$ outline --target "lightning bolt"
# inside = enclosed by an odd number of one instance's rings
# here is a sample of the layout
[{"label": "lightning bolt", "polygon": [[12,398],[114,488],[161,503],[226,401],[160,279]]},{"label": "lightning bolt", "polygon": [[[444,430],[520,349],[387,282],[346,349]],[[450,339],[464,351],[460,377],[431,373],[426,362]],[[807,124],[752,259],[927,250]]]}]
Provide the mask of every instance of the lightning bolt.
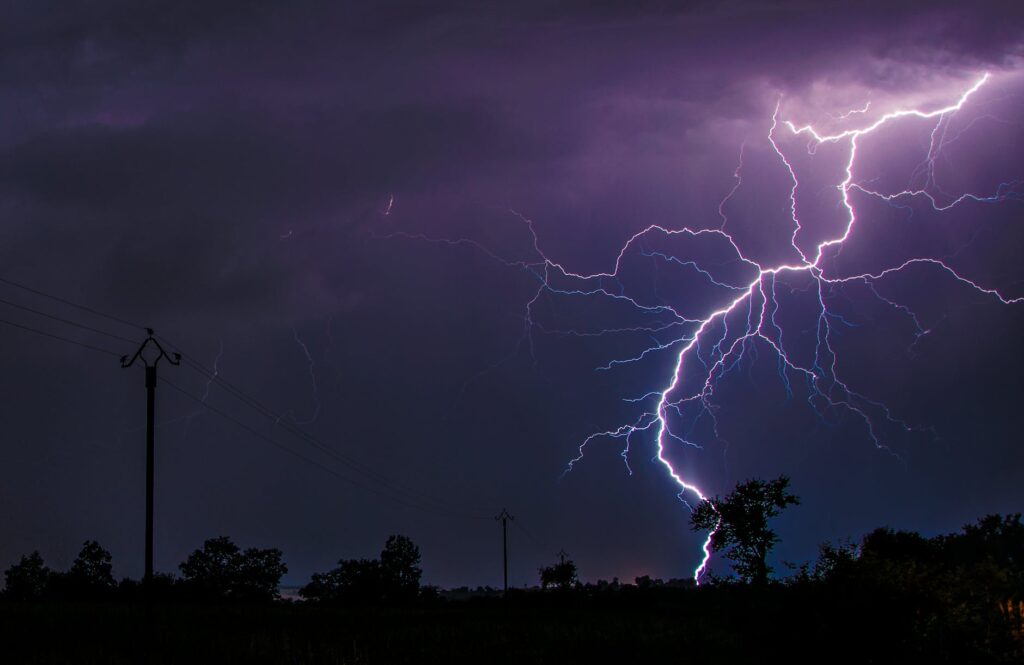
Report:
[{"label": "lightning bolt", "polygon": [[210,394],[211,385],[216,381],[219,375],[219,364],[224,352],[224,347],[223,340],[219,340],[219,348],[212,365],[212,372],[205,383],[203,393],[200,400],[199,405],[195,411],[185,416],[185,424],[183,428],[183,437],[187,432],[188,428],[192,420],[206,412],[205,405]]},{"label": "lightning bolt", "polygon": [[858,109],[852,109],[840,114],[828,114],[834,120],[845,120],[855,115],[861,115],[867,113],[871,106],[871,102],[867,101],[863,107]]},{"label": "lightning bolt", "polygon": [[[924,255],[882,270],[851,275],[835,274],[825,267],[826,257],[835,257],[857,226],[857,215],[850,195],[853,190],[890,202],[905,198],[924,197],[939,212],[968,201],[990,203],[1019,198],[1019,182],[1004,183],[991,195],[962,194],[941,205],[929,190],[934,188],[934,161],[947,138],[949,121],[990,78],[986,72],[950,104],[932,110],[902,109],[888,112],[860,127],[826,135],[812,126],[779,120],[781,99],[774,112],[766,140],[790,176],[789,205],[793,261],[766,266],[745,255],[729,230],[725,206],[742,186],[743,147],[734,174],[735,184],[717,208],[722,222],[715,228],[671,229],[654,223],[628,238],[608,272],[576,273],[544,253],[532,219],[510,209],[531,234],[535,258],[507,259],[471,239],[447,239],[400,233],[387,235],[474,247],[506,266],[524,271],[538,282],[523,312],[524,336],[533,354],[532,331],[555,335],[598,336],[627,332],[648,334],[655,342],[628,358],[618,359],[596,369],[607,371],[669,350],[675,353],[664,387],[624,401],[642,406],[642,412],[625,424],[589,434],[578,446],[578,454],[568,461],[563,478],[584,458],[588,445],[601,438],[623,441],[622,457],[630,474],[628,457],[631,438],[644,433],[654,437],[655,457],[678,487],[677,498],[689,507],[688,497],[704,502],[707,493],[669,457],[669,445],[702,448],[692,438],[699,419],[707,418],[716,438],[720,441],[714,396],[719,379],[739,366],[740,361],[760,343],[776,354],[780,379],[791,396],[793,379],[801,379],[807,390],[807,402],[823,419],[827,413],[848,413],[861,423],[867,436],[879,450],[895,454],[883,439],[882,427],[912,432],[921,430],[894,416],[887,406],[856,391],[840,377],[832,327],[852,324],[830,309],[829,301],[838,287],[859,282],[886,304],[908,315],[915,326],[915,342],[929,332],[911,309],[878,293],[877,281],[915,266],[933,269],[1002,304],[1021,303],[1024,297],[1011,298],[964,276],[942,260]],[[930,149],[922,169],[926,185],[887,195],[854,180],[859,139],[903,118],[935,122]],[[787,155],[783,140],[805,139],[808,155],[830,143],[844,148],[846,157],[841,181],[836,186],[843,221],[836,232],[809,246],[804,239],[807,229],[798,212],[797,196],[801,185],[794,162]],[[629,294],[624,284],[624,263],[638,255],[704,280],[723,294],[721,305],[701,315],[683,311],[662,299],[650,300]],[[592,330],[549,328],[535,318],[535,309],[543,296],[597,298],[629,307],[646,321],[636,325]],[[779,288],[814,294],[817,314],[813,355],[803,360],[789,350],[779,319]],[[686,259],[650,247],[667,240],[684,241],[730,255],[730,260],[715,264]],[[692,576],[698,584],[708,568],[717,527],[708,533],[702,544],[703,555]],[[845,121],[866,117],[870,104],[838,116]],[[718,274],[744,272],[743,278]]]},{"label": "lightning bolt", "polygon": [[316,374],[316,362],[310,352],[309,348],[301,339],[296,329],[293,328],[293,338],[307,360],[308,373],[310,378],[314,407],[312,415],[308,419],[302,420],[296,419],[292,410],[288,412],[294,422],[298,425],[309,425],[316,421],[319,415],[321,408],[321,403],[318,384]]}]

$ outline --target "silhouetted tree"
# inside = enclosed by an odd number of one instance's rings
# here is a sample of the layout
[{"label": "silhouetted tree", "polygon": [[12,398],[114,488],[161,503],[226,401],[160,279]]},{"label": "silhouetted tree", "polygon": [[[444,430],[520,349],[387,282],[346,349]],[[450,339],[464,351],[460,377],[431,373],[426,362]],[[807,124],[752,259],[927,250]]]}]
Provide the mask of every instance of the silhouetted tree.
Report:
[{"label": "silhouetted tree", "polygon": [[380,600],[383,594],[382,572],[379,560],[373,559],[340,560],[337,572],[337,590],[340,597],[362,602]]},{"label": "silhouetted tree", "polygon": [[1021,513],[1004,516],[998,515],[988,515],[980,519],[974,524],[964,525],[962,536],[958,534],[945,538],[944,547],[962,564],[983,562],[1004,572],[1004,592],[1008,595],[1022,595],[1024,583],[1024,525],[1021,521]]},{"label": "silhouetted tree", "polygon": [[386,542],[379,559],[362,559],[340,560],[336,568],[326,573],[317,573],[312,576],[312,580],[299,591],[300,596],[310,601],[326,603],[357,603],[400,602],[415,599],[419,591],[421,574],[419,548],[407,537],[393,534]]},{"label": "silhouetted tree", "polygon": [[767,562],[767,556],[778,540],[777,536],[768,526],[768,520],[776,516],[788,505],[799,504],[799,498],[787,492],[789,477],[781,476],[775,480],[767,481],[751,479],[737,485],[724,499],[716,497],[702,501],[691,514],[691,525],[693,530],[712,530],[711,547],[714,552],[725,551],[726,555],[733,563],[734,570],[747,582],[760,585],[765,584],[772,569]]},{"label": "silhouetted tree", "polygon": [[51,573],[48,594],[58,598],[85,599],[96,599],[110,596],[116,587],[112,572],[112,555],[96,541],[86,541],[73,563],[69,571],[62,573]]},{"label": "silhouetted tree", "polygon": [[266,601],[275,600],[280,597],[279,589],[280,579],[287,571],[287,567],[282,560],[282,552],[275,548],[262,549],[254,548],[247,548],[242,554],[235,583],[232,590],[235,598],[253,601]]},{"label": "silhouetted tree", "polygon": [[[339,601],[338,592],[339,583],[337,574],[338,570],[336,567],[334,570],[324,573],[313,573],[310,582],[300,588],[298,592],[299,596],[308,601],[324,603],[331,603]],[[343,562],[339,560],[339,566]]]},{"label": "silhouetted tree", "polygon": [[960,580],[959,591],[952,598],[961,616],[981,617],[986,632],[981,639],[984,644],[996,646],[1004,656],[1024,661],[1024,528],[1020,513],[1005,516],[988,515],[964,527],[963,534],[946,537],[943,544]]},{"label": "silhouetted tree", "polygon": [[1024,526],[1019,515],[990,515],[964,527],[962,532],[928,538],[916,532],[879,528],[864,536],[859,547],[823,545],[812,580],[825,586],[825,598],[841,598],[840,612],[849,612],[836,621],[857,621],[857,615],[871,614],[874,624],[883,625],[893,640],[912,636],[919,646],[929,650],[930,660],[952,662],[1021,662],[1024,656]]},{"label": "silhouetted tree", "polygon": [[34,551],[30,554],[22,556],[18,563],[14,564],[5,571],[5,584],[4,597],[12,600],[27,601],[40,599],[46,594],[51,576],[51,571],[45,564],[38,551]]},{"label": "silhouetted tree", "polygon": [[652,579],[650,575],[645,575],[634,577],[634,585],[641,590],[649,590],[659,585],[661,581]]},{"label": "silhouetted tree", "polygon": [[222,536],[206,540],[201,549],[194,550],[179,567],[185,584],[201,595],[217,597],[225,597],[230,593],[237,574],[241,554],[239,548],[228,537]]},{"label": "silhouetted tree", "polygon": [[384,595],[391,600],[406,600],[413,599],[418,595],[422,571],[419,565],[421,559],[419,549],[410,538],[402,535],[391,535],[387,540],[380,556],[380,569],[382,580],[385,586]]},{"label": "silhouetted tree", "polygon": [[887,563],[900,564],[908,562],[917,562],[922,564],[933,561],[939,553],[937,541],[932,541],[916,532],[897,530],[884,527],[876,529],[864,536],[860,550],[860,558],[865,561],[873,563]]},{"label": "silhouetted tree", "polygon": [[570,559],[565,559],[551,566],[539,568],[539,571],[542,589],[546,589],[550,587],[555,587],[559,589],[565,590],[573,588],[577,582],[577,568],[575,563]]},{"label": "silhouetted tree", "polygon": [[168,601],[180,599],[188,600],[188,590],[182,584],[181,580],[169,573],[154,572],[148,587],[144,588],[142,581],[128,578],[121,579],[117,586],[116,594],[118,599],[125,601],[138,602],[149,600]]},{"label": "silhouetted tree", "polygon": [[828,543],[824,543],[819,546],[819,556],[815,563],[811,577],[819,581],[848,577],[856,565],[859,554],[859,549],[854,543],[846,542],[835,545]]},{"label": "silhouetted tree", "polygon": [[255,601],[273,600],[279,597],[278,587],[281,576],[287,572],[287,567],[282,561],[282,552],[276,548],[268,549],[249,548],[243,552],[226,536],[206,540],[202,548],[192,552],[180,566],[184,585],[200,597]]},{"label": "silhouetted tree", "polygon": [[308,600],[326,603],[350,602],[356,603],[379,602],[383,597],[384,588],[380,561],[375,559],[340,559],[336,568],[326,573],[317,573],[312,576],[312,581],[300,589],[299,595]]},{"label": "silhouetted tree", "polygon": [[86,541],[68,572],[68,576],[76,585],[97,590],[109,590],[115,587],[115,581],[112,574],[112,555],[96,541]]}]

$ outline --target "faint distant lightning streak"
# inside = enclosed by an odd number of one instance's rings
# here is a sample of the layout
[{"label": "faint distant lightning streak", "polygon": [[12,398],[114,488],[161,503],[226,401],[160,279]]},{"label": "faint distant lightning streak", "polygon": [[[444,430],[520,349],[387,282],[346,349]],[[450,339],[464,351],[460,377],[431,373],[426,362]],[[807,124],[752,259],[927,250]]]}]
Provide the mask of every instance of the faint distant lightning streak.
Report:
[{"label": "faint distant lightning streak", "polygon": [[878,292],[874,280],[866,277],[863,281],[865,285],[880,301],[905,314],[911,320],[915,327],[914,341],[908,346],[908,351],[912,350],[915,345],[925,336],[932,331],[923,327],[917,314],[906,305],[896,302],[884,296]]},{"label": "faint distant lightning streak", "polygon": [[199,406],[193,411],[184,415],[174,417],[157,423],[157,427],[162,427],[180,422],[184,423],[182,430],[182,436],[186,435],[189,427],[194,419],[202,415],[207,412],[205,405],[210,395],[212,385],[217,379],[219,375],[219,364],[224,352],[224,347],[223,340],[220,340],[218,352],[215,357],[212,366],[212,373],[210,373],[205,383],[202,395],[199,401]]},{"label": "faint distant lightning streak", "polygon": [[[939,259],[924,257],[911,259],[898,266],[871,273],[845,276],[827,275],[822,261],[828,248],[839,247],[849,238],[857,219],[849,194],[851,188],[879,196],[853,180],[859,138],[898,118],[938,119],[938,124],[957,111],[990,77],[986,73],[952,104],[929,112],[916,109],[892,111],[863,127],[825,136],[810,125],[800,126],[779,119],[780,105],[776,106],[766,139],[791,176],[789,211],[794,228],[789,241],[799,260],[767,268],[745,256],[732,236],[725,229],[728,222],[724,207],[742,184],[743,149],[734,176],[737,181],[718,207],[722,222],[717,228],[671,229],[653,223],[627,239],[609,272],[575,273],[544,253],[532,220],[512,210],[530,232],[538,260],[506,260],[475,241],[423,238],[432,242],[475,246],[506,266],[523,269],[538,281],[537,289],[524,307],[524,332],[532,344],[531,330],[564,334],[588,335],[644,331],[654,335],[673,333],[627,359],[611,360],[602,370],[635,362],[661,351],[677,348],[670,378],[665,387],[625,401],[636,404],[654,403],[628,424],[587,435],[561,475],[566,476],[583,458],[588,444],[602,437],[626,441],[621,455],[628,465],[629,442],[634,434],[654,430],[656,457],[679,488],[678,498],[688,506],[687,493],[702,501],[707,497],[694,481],[685,477],[668,456],[667,443],[673,441],[700,448],[674,429],[669,413],[685,420],[685,407],[695,405],[699,411],[689,427],[690,432],[700,417],[708,413],[719,440],[713,398],[718,380],[737,365],[753,342],[759,341],[771,348],[779,359],[779,371],[788,395],[792,395],[790,375],[804,378],[808,391],[807,403],[823,418],[828,410],[843,411],[857,418],[876,447],[891,452],[880,438],[878,419],[909,432],[915,428],[894,417],[886,406],[855,391],[840,379],[837,354],[831,338],[834,321],[851,325],[828,308],[835,289],[849,282],[863,282],[875,293],[874,282],[915,265],[938,268],[962,284],[1006,304],[1024,302],[1024,297],[1010,298],[963,276]],[[640,248],[641,255],[696,271],[713,286],[729,293],[724,305],[701,318],[685,315],[663,302],[648,302],[627,292],[619,278],[624,256],[648,237],[657,234],[667,238],[681,236],[697,241],[726,242],[740,265],[751,271],[750,281],[735,285],[719,279],[695,262]],[[799,243],[803,226],[797,208],[797,193],[801,185],[794,167],[775,138],[780,127],[787,127],[794,137],[808,137],[807,149],[812,155],[820,144],[846,142],[849,147],[842,181],[836,186],[846,218],[840,233],[805,250]],[[657,323],[592,332],[548,330],[534,322],[533,310],[544,293],[560,296],[601,297],[628,304],[643,316],[659,317]],[[813,358],[802,363],[787,352],[778,312],[777,285],[780,277],[807,276],[816,295],[818,312]],[[703,556],[693,575],[698,585],[708,566],[717,527],[709,532],[702,546]],[[880,296],[883,301],[911,315],[919,336],[927,333],[911,310]],[[964,195],[940,211],[966,200],[989,202],[1002,199]],[[868,113],[869,105],[842,115],[843,120]],[[696,377],[696,388],[686,388],[683,377]],[[909,190],[892,196],[926,195],[923,191]],[[605,281],[619,285],[611,291]]]},{"label": "faint distant lightning streak", "polygon": [[196,411],[186,417],[183,434],[186,432],[193,419],[205,412],[205,406],[206,402],[209,397],[212,384],[216,381],[219,375],[219,363],[224,352],[224,347],[223,340],[219,340],[219,348],[212,365],[212,372],[205,383],[203,393],[200,400],[200,405]]},{"label": "faint distant lightning streak", "polygon": [[314,409],[310,418],[306,420],[299,420],[294,418],[294,411],[293,414],[293,419],[297,425],[307,425],[312,423],[318,418],[321,408],[321,403],[316,375],[316,363],[311,354],[308,347],[299,336],[297,330],[293,328],[293,336],[295,341],[302,351],[308,362],[308,371],[312,386],[312,397],[314,404]]},{"label": "faint distant lightning streak", "polygon": [[722,220],[722,224],[718,228],[723,231],[728,221],[728,218],[724,210],[725,205],[742,186],[742,178],[741,174],[743,167],[743,161],[745,146],[745,142],[740,148],[738,164],[732,175],[735,181],[732,188],[722,200],[718,207],[718,213]]}]

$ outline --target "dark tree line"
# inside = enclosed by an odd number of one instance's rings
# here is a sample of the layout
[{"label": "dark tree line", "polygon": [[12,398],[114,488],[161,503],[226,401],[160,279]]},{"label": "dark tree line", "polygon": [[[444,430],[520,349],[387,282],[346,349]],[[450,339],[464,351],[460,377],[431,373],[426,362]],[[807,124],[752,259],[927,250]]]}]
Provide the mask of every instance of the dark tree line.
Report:
[{"label": "dark tree line", "polygon": [[[278,599],[280,578],[287,572],[280,550],[251,548],[242,550],[226,536],[208,540],[179,566],[181,577],[164,574],[155,574],[150,593],[160,598],[185,600],[258,602]],[[142,596],[141,583],[125,578],[119,583],[113,578],[111,554],[95,541],[86,541],[67,572],[50,570],[37,550],[25,556],[5,571],[4,599],[19,601],[48,600],[99,600],[132,599]]]},{"label": "dark tree line", "polygon": [[[692,582],[678,580],[667,583],[642,576],[632,584],[608,583],[578,584],[575,563],[568,561],[539,569],[542,588],[552,587],[595,602],[656,602],[670,598],[706,598],[703,604],[722,607],[724,616],[755,604],[779,616],[802,616],[815,627],[814,641],[848,640],[851,634],[871,634],[871,643],[884,644],[899,653],[925,661],[982,662],[1024,662],[1024,524],[1020,514],[986,516],[952,534],[927,537],[915,532],[879,528],[865,535],[860,541],[821,545],[816,561],[796,568],[796,574],[773,580],[769,556],[779,539],[769,522],[789,506],[798,505],[800,499],[789,491],[789,479],[784,476],[768,481],[754,479],[739,483],[727,496],[710,498],[697,505],[690,518],[693,529],[714,531],[709,546],[731,561],[735,578],[711,577],[695,597]],[[743,630],[758,631],[757,621]],[[735,620],[749,620],[741,613]]]},{"label": "dark tree line", "polygon": [[[511,590],[507,599],[556,603],[599,602],[621,604],[669,601],[702,608],[698,614],[712,616],[737,630],[758,631],[785,616],[800,617],[814,627],[810,640],[820,645],[853,634],[871,634],[874,642],[895,645],[893,653],[958,662],[1024,660],[1024,525],[1019,514],[986,516],[955,533],[929,537],[914,532],[879,528],[855,542],[821,545],[816,561],[801,566],[787,578],[772,578],[769,556],[778,539],[769,521],[800,499],[789,492],[789,480],[783,476],[772,481],[748,480],[723,497],[710,498],[695,507],[691,521],[693,528],[714,530],[710,546],[732,562],[736,578],[712,578],[697,591],[690,580],[659,581],[642,575],[632,584],[608,583],[580,584],[576,564],[568,558],[539,570],[542,589],[557,589],[560,593],[532,594]],[[226,537],[209,539],[179,565],[180,576],[158,575],[148,593],[164,598],[209,602],[277,600],[279,580],[287,571],[279,549],[241,549]],[[375,559],[342,559],[332,570],[315,574],[299,595],[309,603],[323,605],[407,604],[437,597],[437,590],[421,586],[420,550],[407,536],[393,535]],[[37,551],[23,557],[6,571],[3,598],[12,601],[140,598],[142,590],[138,581],[113,579],[110,553],[94,541],[87,541],[67,571],[51,571]]]},{"label": "dark tree line", "polygon": [[864,536],[860,543],[823,544],[815,565],[803,567],[788,583],[795,588],[813,589],[819,593],[848,600],[850,608],[879,608],[907,634],[915,635],[949,653],[1000,655],[1011,659],[1024,658],[1024,525],[1019,514],[989,515],[955,533],[927,538],[915,532],[879,528]]},{"label": "dark tree line", "polygon": [[54,571],[47,567],[38,551],[22,557],[19,562],[11,566],[5,573],[5,597],[14,600],[101,598],[110,597],[118,587],[112,575],[112,559],[110,554],[95,541],[86,541],[67,572]]},{"label": "dark tree line", "polygon": [[[24,556],[4,573],[5,585],[1,598],[12,601],[140,599],[146,592],[151,598],[193,602],[267,602],[279,599],[280,580],[287,571],[280,549],[239,548],[229,537],[207,539],[201,548],[194,550],[179,567],[180,576],[155,574],[148,591],[137,580],[125,579],[117,583],[112,575],[112,555],[95,541],[87,541],[67,572],[51,571],[38,551]],[[420,549],[407,536],[393,535],[388,539],[378,559],[342,559],[334,570],[313,575],[311,581],[299,593],[307,601],[324,604],[404,603],[437,595],[432,587],[421,587]]]}]

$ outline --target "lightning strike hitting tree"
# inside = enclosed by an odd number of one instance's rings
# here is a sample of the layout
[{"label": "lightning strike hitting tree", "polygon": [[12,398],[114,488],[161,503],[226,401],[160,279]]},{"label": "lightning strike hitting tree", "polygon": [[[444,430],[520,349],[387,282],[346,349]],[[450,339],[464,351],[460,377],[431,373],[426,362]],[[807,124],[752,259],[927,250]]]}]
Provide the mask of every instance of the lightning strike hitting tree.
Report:
[{"label": "lightning strike hitting tree", "polygon": [[[841,375],[832,327],[843,318],[829,308],[829,295],[846,285],[863,285],[882,302],[911,318],[919,338],[928,333],[910,308],[884,296],[875,288],[878,281],[911,268],[924,268],[1006,306],[1024,301],[963,275],[942,258],[923,254],[877,270],[846,275],[835,265],[844,245],[858,230],[858,214],[851,193],[890,203],[922,197],[938,213],[966,203],[994,203],[1020,198],[1020,181],[1001,183],[994,193],[936,197],[935,164],[948,137],[950,121],[991,78],[986,72],[945,103],[931,108],[898,108],[867,120],[871,104],[832,117],[837,122],[862,125],[830,134],[780,118],[780,104],[772,117],[766,143],[789,175],[789,231],[785,239],[792,259],[769,264],[751,258],[730,230],[726,205],[742,186],[744,149],[734,175],[737,182],[719,206],[720,218],[713,227],[671,228],[653,223],[626,240],[609,271],[578,273],[545,254],[532,220],[512,211],[528,228],[536,258],[512,262],[472,239],[441,239],[406,233],[392,235],[452,245],[471,245],[496,260],[534,276],[539,284],[524,310],[525,339],[532,345],[533,330],[585,336],[641,331],[659,340],[631,357],[613,360],[599,370],[609,370],[666,352],[672,359],[655,388],[627,401],[639,407],[636,416],[620,426],[592,433],[579,444],[579,454],[567,463],[566,474],[582,459],[589,443],[601,439],[623,440],[625,464],[632,439],[646,434],[654,444],[656,457],[678,488],[681,502],[707,500],[692,471],[671,460],[670,445],[701,449],[693,434],[698,419],[707,418],[717,439],[716,390],[719,381],[759,344],[778,358],[779,376],[790,396],[796,379],[806,386],[808,405],[817,412],[842,411],[855,417],[874,446],[892,453],[881,430],[889,428],[911,432],[917,429],[895,415],[884,404],[853,388]],[[856,177],[860,140],[898,122],[924,123],[930,127],[930,147],[916,175],[923,175],[924,185],[889,194]],[[692,273],[716,291],[718,303],[699,313],[631,292],[626,286],[626,263],[638,256]],[[654,322],[585,332],[546,329],[534,317],[536,305],[545,294],[569,297],[599,297],[626,307]],[[801,150],[810,156],[828,148],[844,161],[834,190],[839,221],[823,232],[799,213],[800,169],[795,163]],[[814,348],[811,354],[793,352],[792,334],[780,317],[780,288],[793,279],[803,279],[815,300]],[[728,260],[707,261],[658,247],[673,239],[699,245]],[[703,542],[703,556],[693,575],[698,584],[708,567],[713,528]]]}]

